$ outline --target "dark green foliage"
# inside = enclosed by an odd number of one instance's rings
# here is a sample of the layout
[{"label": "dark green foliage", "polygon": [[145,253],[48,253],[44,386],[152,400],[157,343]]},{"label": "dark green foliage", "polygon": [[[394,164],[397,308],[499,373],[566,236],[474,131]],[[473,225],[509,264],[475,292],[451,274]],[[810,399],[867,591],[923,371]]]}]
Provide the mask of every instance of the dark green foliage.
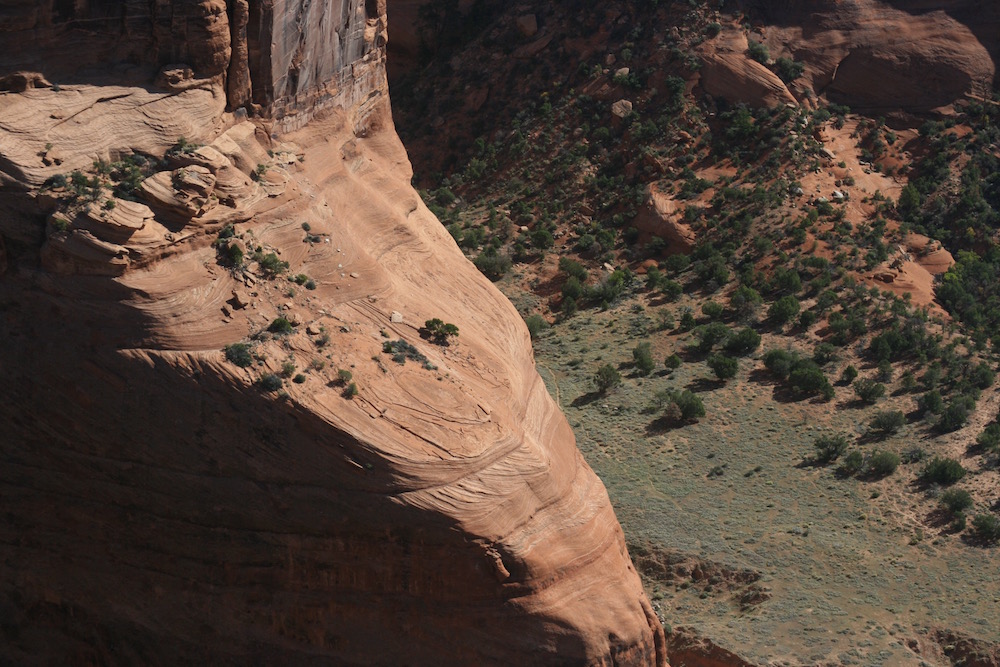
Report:
[{"label": "dark green foliage", "polygon": [[973,500],[968,491],[961,489],[948,489],[942,493],[938,500],[940,504],[953,514],[961,512],[973,506]]},{"label": "dark green foliage", "polygon": [[746,327],[730,335],[724,346],[727,352],[740,356],[749,354],[753,352],[759,347],[761,340],[761,335],[751,328]]},{"label": "dark green foliage", "polygon": [[615,367],[609,364],[605,364],[599,367],[593,378],[593,382],[598,392],[602,393],[621,384],[621,374]]},{"label": "dark green foliage", "polygon": [[850,384],[857,378],[858,374],[857,368],[852,365],[847,365],[849,366],[845,367],[841,375],[841,381],[845,384]]},{"label": "dark green foliage", "polygon": [[254,254],[253,259],[258,262],[259,266],[266,276],[272,278],[286,271],[289,267],[289,263],[280,259],[275,253],[264,253],[259,251]]},{"label": "dark green foliage", "polygon": [[297,384],[303,384],[306,380],[307,379],[305,375],[300,373],[294,376],[292,381]]},{"label": "dark green foliage", "polygon": [[777,325],[782,325],[786,323],[796,316],[800,310],[800,305],[798,299],[791,295],[787,295],[780,298],[772,304],[768,311],[768,318]]},{"label": "dark green foliage", "polygon": [[786,83],[790,83],[801,76],[804,70],[804,64],[784,57],[779,57],[775,62],[775,73]]},{"label": "dark green foliage", "polygon": [[559,270],[569,276],[574,277],[581,283],[585,283],[588,277],[588,273],[584,266],[579,262],[570,258],[565,257],[561,257],[558,264]]},{"label": "dark green foliage", "polygon": [[839,470],[840,474],[849,476],[858,473],[862,468],[864,464],[864,456],[860,451],[854,450],[847,455],[843,460]]},{"label": "dark green foliage", "polygon": [[282,316],[280,316],[272,321],[268,328],[269,332],[279,335],[286,335],[292,333],[294,329],[293,324],[289,320]]},{"label": "dark green foliage", "polygon": [[975,408],[975,401],[971,396],[961,395],[952,399],[942,413],[936,427],[937,430],[943,433],[947,433],[960,429],[967,423],[970,412]]},{"label": "dark green foliage", "polygon": [[881,450],[875,450],[868,459],[865,464],[865,473],[876,478],[883,478],[895,472],[900,462],[900,457],[896,454],[892,452]]},{"label": "dark green foliage", "polygon": [[718,379],[724,381],[735,377],[738,369],[738,363],[736,359],[722,354],[713,354],[707,360],[707,364],[714,373]]},{"label": "dark green foliage", "polygon": [[792,369],[788,381],[789,386],[796,392],[807,395],[820,395],[826,400],[832,399],[835,393],[832,386],[821,369],[811,360],[799,360]]},{"label": "dark green foliage", "polygon": [[902,412],[898,411],[881,411],[876,413],[870,421],[869,426],[870,430],[876,434],[885,435],[896,433],[906,422],[905,416]]},{"label": "dark green foliage", "polygon": [[358,395],[359,391],[356,383],[352,382],[345,387],[343,392],[343,396],[348,399],[352,399]]},{"label": "dark green foliage", "polygon": [[885,395],[886,389],[884,385],[870,378],[863,378],[854,382],[853,386],[858,399],[866,403],[873,404]]},{"label": "dark green foliage", "polygon": [[665,280],[660,283],[661,291],[667,299],[673,301],[680,297],[683,292],[683,289],[680,283],[672,280]]},{"label": "dark green foliage", "polygon": [[532,244],[536,249],[543,250],[551,248],[554,244],[554,239],[552,234],[549,230],[542,228],[538,228],[531,233],[530,237]]},{"label": "dark green foliage", "polygon": [[675,254],[668,256],[664,262],[664,266],[667,271],[675,274],[686,270],[690,265],[690,256],[683,254]]},{"label": "dark green foliage", "polygon": [[990,514],[978,514],[972,520],[972,533],[974,538],[986,544],[994,544],[1000,541],[1000,519]]},{"label": "dark green foliage", "polygon": [[478,255],[474,261],[476,268],[492,281],[496,281],[502,278],[510,269],[512,265],[512,260],[510,256],[505,253],[500,253],[492,246],[488,246],[485,250]]},{"label": "dark green foliage", "polygon": [[832,462],[836,460],[846,452],[848,445],[848,441],[846,437],[842,435],[836,435],[834,436],[822,436],[816,439],[814,446],[816,452],[814,460],[818,463],[824,464]]},{"label": "dark green foliage", "polygon": [[700,352],[705,353],[710,352],[717,344],[722,343],[728,339],[731,333],[729,328],[723,322],[714,322],[696,328],[694,332],[699,341],[697,348]]},{"label": "dark green foliage", "polygon": [[771,59],[771,54],[768,52],[767,47],[759,42],[751,42],[747,48],[747,55],[763,65],[767,65],[767,61]]},{"label": "dark green foliage", "polygon": [[688,390],[678,391],[672,390],[660,392],[656,395],[656,400],[664,409],[664,416],[667,420],[676,422],[696,420],[706,415],[704,405],[700,397]]},{"label": "dark green foliage", "polygon": [[931,461],[926,464],[920,475],[920,479],[924,482],[930,484],[938,484],[944,486],[949,486],[961,480],[965,476],[966,471],[962,465],[956,460],[949,458],[944,458],[935,456]]},{"label": "dark green foliage", "polygon": [[258,381],[259,386],[265,391],[270,392],[274,392],[280,390],[283,385],[283,381],[281,377],[274,373],[268,373],[261,376]]},{"label": "dark green foliage", "polygon": [[249,367],[254,362],[250,350],[250,345],[243,343],[235,343],[224,347],[225,358],[230,362],[237,366],[244,368]]},{"label": "dark green foliage", "polygon": [[434,318],[426,321],[424,327],[424,331],[432,337],[437,344],[448,345],[448,340],[459,336],[459,330],[456,325],[444,322],[438,318]]},{"label": "dark green foliage", "polygon": [[666,358],[664,364],[666,369],[671,371],[675,370],[681,366],[682,362],[681,358],[676,354],[672,354]]},{"label": "dark green foliage", "polygon": [[748,317],[753,314],[762,302],[762,296],[754,289],[746,285],[740,285],[733,293],[730,299],[730,307],[738,317]]},{"label": "dark green foliage", "polygon": [[536,339],[540,332],[547,328],[548,328],[548,322],[540,315],[536,313],[530,315],[525,318],[525,322],[530,336],[533,340]]},{"label": "dark green foliage", "polygon": [[926,413],[938,414],[944,410],[944,402],[939,390],[933,389],[923,394],[917,401],[918,409]]},{"label": "dark green foliage", "polygon": [[388,341],[383,344],[383,352],[392,355],[393,361],[403,366],[408,358],[422,364],[429,370],[435,368],[430,363],[426,356],[419,352],[417,348],[403,339],[398,339],[395,341]]},{"label": "dark green foliage", "polygon": [[813,359],[817,364],[824,365],[833,361],[836,361],[838,357],[836,347],[829,343],[821,342],[814,349]]},{"label": "dark green foliage", "polygon": [[988,452],[1000,452],[1000,424],[994,422],[987,425],[983,431],[977,438],[977,444]]},{"label": "dark green foliage", "polygon": [[577,277],[573,276],[569,276],[563,286],[562,291],[563,298],[573,299],[575,301],[581,299],[584,295],[584,289]]},{"label": "dark green foliage", "polygon": [[641,342],[632,350],[634,366],[641,375],[648,375],[655,367],[655,362],[653,358],[650,342]]},{"label": "dark green foliage", "polygon": [[780,379],[787,379],[798,360],[798,355],[791,351],[777,349],[766,352],[763,359],[766,368],[771,374]]},{"label": "dark green foliage", "polygon": [[353,379],[353,375],[351,371],[344,369],[338,369],[338,381],[342,384],[346,386]]},{"label": "dark green foliage", "polygon": [[717,320],[723,315],[723,306],[713,301],[709,301],[702,305],[702,313],[710,320]]}]

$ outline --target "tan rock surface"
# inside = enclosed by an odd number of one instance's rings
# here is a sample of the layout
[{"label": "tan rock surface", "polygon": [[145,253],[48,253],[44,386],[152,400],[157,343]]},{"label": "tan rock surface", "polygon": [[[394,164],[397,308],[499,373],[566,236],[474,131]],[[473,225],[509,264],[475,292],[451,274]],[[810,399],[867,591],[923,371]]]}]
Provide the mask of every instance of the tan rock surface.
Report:
[{"label": "tan rock surface", "polygon": [[[8,379],[0,406],[5,518],[0,523],[0,607],[5,634],[0,661],[125,664],[492,664],[665,665],[664,636],[634,569],[605,490],[574,446],[573,434],[534,370],[528,333],[518,313],[467,260],[410,185],[410,168],[385,104],[380,36],[385,7],[349,2],[348,34],[362,36],[350,67],[332,73],[311,65],[325,53],[322,39],[302,51],[297,71],[317,85],[272,89],[276,116],[295,108],[297,133],[283,138],[303,147],[302,160],[282,161],[266,128],[225,115],[222,82],[163,94],[137,88],[85,85],[0,95],[0,176],[8,186],[0,198],[0,237],[18,241],[0,285],[0,359]],[[72,201],[60,191],[37,197],[37,187],[49,176],[131,151],[161,156],[181,135],[205,144],[147,179],[138,203],[119,202],[112,210]],[[317,286],[292,292],[285,278],[268,279],[254,261],[243,272],[222,267],[212,242],[231,224],[242,247],[274,253]],[[456,324],[461,336],[447,347],[423,339],[414,324],[434,317]],[[287,360],[305,375],[304,383],[286,382],[284,398],[254,385],[263,373],[278,372]],[[386,340],[405,339],[428,359],[399,364],[381,350]],[[249,341],[258,360],[246,370],[224,360],[223,346]],[[261,335],[279,313],[298,325],[288,336]],[[338,383],[337,369],[350,369],[359,392],[352,400]],[[59,141],[62,166],[43,164],[44,143]],[[312,95],[332,81],[340,92],[324,101]],[[294,35],[281,23],[277,45]]]}]

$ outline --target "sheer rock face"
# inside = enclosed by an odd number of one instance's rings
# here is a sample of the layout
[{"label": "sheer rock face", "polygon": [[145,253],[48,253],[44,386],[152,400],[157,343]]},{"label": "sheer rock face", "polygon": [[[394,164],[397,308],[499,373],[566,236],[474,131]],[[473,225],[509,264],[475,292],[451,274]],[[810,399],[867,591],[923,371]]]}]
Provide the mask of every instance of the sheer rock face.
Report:
[{"label": "sheer rock face", "polygon": [[[38,35],[35,51],[4,53],[0,72],[35,70],[59,85],[0,94],[0,364],[6,379],[0,398],[3,516],[0,525],[0,662],[16,664],[466,664],[665,665],[663,632],[642,590],[606,493],[575,447],[572,432],[533,368],[529,336],[517,312],[468,261],[412,189],[407,156],[393,131],[384,90],[384,7],[381,2],[73,2],[8,4],[0,15],[3,38]],[[115,200],[107,188],[73,198],[70,185],[39,190],[48,177],[132,153],[164,157],[134,190],[137,202]],[[421,336],[420,325],[434,316],[459,326],[460,337],[445,347]],[[263,255],[270,253],[313,281],[315,289],[296,288],[283,276],[268,278]],[[123,52],[150,66],[145,84],[112,83]],[[303,382],[284,380],[284,397],[259,387],[261,375],[281,372],[291,363]],[[99,77],[74,70],[60,44],[98,49],[81,64],[101,68]],[[249,343],[254,357],[246,369],[225,359],[224,346]],[[253,123],[227,111],[248,100],[274,121]],[[280,315],[293,324],[292,333],[259,335]],[[382,350],[399,339],[414,347],[409,359]],[[358,395],[346,396],[337,369],[350,370]],[[155,70],[169,67],[161,89],[149,85]],[[268,68],[255,35],[267,31]],[[180,135],[190,144],[164,155]]]},{"label": "sheer rock face", "polygon": [[997,81],[997,60],[1000,56],[1000,5],[972,0],[944,0],[913,2],[873,0],[852,0],[848,2],[772,0],[746,0],[741,4],[770,26],[764,36],[773,57],[784,55],[806,63],[805,84],[832,100],[864,111],[899,110],[922,112],[944,107],[969,95],[988,95]]}]

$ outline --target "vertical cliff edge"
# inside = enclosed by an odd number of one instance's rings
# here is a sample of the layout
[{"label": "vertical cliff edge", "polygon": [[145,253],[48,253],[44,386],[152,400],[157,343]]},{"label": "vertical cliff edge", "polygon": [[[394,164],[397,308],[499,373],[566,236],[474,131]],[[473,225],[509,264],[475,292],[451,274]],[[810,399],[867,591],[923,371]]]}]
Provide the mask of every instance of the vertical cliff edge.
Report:
[{"label": "vertical cliff edge", "polygon": [[[0,15],[0,113],[0,366],[3,370],[0,488],[0,661],[21,664],[453,664],[666,665],[662,630],[639,582],[606,492],[575,447],[572,431],[535,372],[528,333],[514,308],[471,265],[411,188],[409,162],[391,124],[384,67],[387,26],[385,0],[304,0],[51,0],[7,3]],[[458,337],[437,335],[423,325],[434,317],[458,327]]]}]

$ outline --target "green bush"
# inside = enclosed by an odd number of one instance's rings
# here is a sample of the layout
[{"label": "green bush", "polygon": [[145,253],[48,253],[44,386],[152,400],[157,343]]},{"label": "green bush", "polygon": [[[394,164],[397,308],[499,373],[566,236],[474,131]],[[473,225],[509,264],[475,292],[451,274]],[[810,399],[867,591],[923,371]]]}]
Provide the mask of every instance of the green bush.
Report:
[{"label": "green bush", "polygon": [[459,330],[456,325],[444,322],[438,318],[435,318],[425,321],[424,330],[439,344],[447,344],[448,340],[459,336]]},{"label": "green bush", "polygon": [[845,457],[839,469],[840,474],[849,476],[857,473],[862,469],[864,462],[864,456],[860,451],[854,450]]},{"label": "green bush", "polygon": [[920,411],[926,413],[938,414],[943,411],[944,407],[943,398],[938,390],[932,389],[924,394],[918,399],[917,404]]},{"label": "green bush", "polygon": [[875,414],[870,421],[869,426],[870,430],[878,434],[885,435],[895,433],[905,424],[906,420],[902,411],[881,411]]},{"label": "green bush", "polygon": [[1000,541],[1000,519],[992,515],[986,514],[979,514],[974,517],[972,521],[972,533],[975,538],[987,544],[994,544]]},{"label": "green bush", "polygon": [[242,368],[249,367],[254,361],[250,352],[250,345],[243,343],[236,343],[228,345],[224,348],[225,358],[230,362]]},{"label": "green bush", "polygon": [[942,493],[938,500],[940,504],[953,514],[963,511],[973,506],[973,500],[968,491],[961,489],[948,489]]},{"label": "green bush", "polygon": [[680,367],[682,363],[681,358],[676,354],[672,354],[666,358],[664,363],[666,370],[674,370]]},{"label": "green bush", "polygon": [[533,340],[537,338],[538,334],[549,326],[547,321],[538,313],[529,315],[524,319],[530,336]]},{"label": "green bush", "polygon": [[259,251],[254,254],[254,260],[258,262],[259,266],[266,276],[272,278],[286,271],[289,267],[289,263],[281,260],[274,252],[265,254]]},{"label": "green bush", "polygon": [[936,425],[936,429],[943,433],[952,432],[961,428],[967,423],[970,413],[975,406],[975,400],[968,396],[959,396],[952,399],[942,413],[939,420]]},{"label": "green bush", "polygon": [[710,320],[718,320],[723,314],[724,310],[721,304],[713,301],[709,301],[702,305],[702,313]]},{"label": "green bush", "polygon": [[759,347],[761,340],[761,335],[751,328],[746,327],[730,335],[724,346],[727,352],[737,355],[746,355],[752,353]]},{"label": "green bush", "polygon": [[492,246],[488,246],[486,250],[476,257],[474,264],[479,271],[492,281],[500,280],[510,269],[512,265],[512,260],[510,256],[504,253],[500,253]]},{"label": "green bush", "polygon": [[931,461],[926,464],[920,475],[920,479],[924,482],[930,484],[937,484],[945,486],[949,486],[961,480],[965,476],[966,471],[962,465],[956,460],[949,458],[944,458],[935,456]]},{"label": "green bush", "polygon": [[872,379],[864,378],[854,382],[854,389],[855,393],[860,400],[866,403],[873,404],[879,399],[885,395],[886,389],[884,385]]},{"label": "green bush", "polygon": [[866,462],[865,469],[866,473],[877,478],[883,478],[895,472],[900,462],[900,457],[896,454],[892,452],[881,450],[875,450]]},{"label": "green bush", "polygon": [[718,379],[724,381],[735,377],[738,370],[738,364],[737,360],[722,354],[713,354],[707,360],[707,364],[714,373]]},{"label": "green bush", "polygon": [[803,63],[794,61],[788,58],[780,57],[775,61],[775,73],[786,83],[790,83],[801,76],[805,67]]},{"label": "green bush", "polygon": [[977,438],[977,444],[988,452],[996,452],[1000,451],[1000,424],[995,422],[987,425],[983,432]]},{"label": "green bush", "polygon": [[599,367],[593,378],[594,385],[599,393],[603,394],[608,390],[621,384],[621,374],[615,367],[610,364],[605,364]]},{"label": "green bush", "polygon": [[841,381],[845,384],[850,384],[857,378],[858,374],[857,368],[852,365],[848,365],[843,371],[841,375]]},{"label": "green bush", "polygon": [[819,463],[829,463],[836,460],[845,453],[848,446],[848,441],[846,437],[842,435],[837,435],[833,436],[821,436],[815,440],[814,445],[816,452],[814,460]]},{"label": "green bush", "polygon": [[758,42],[750,41],[748,45],[747,53],[750,58],[762,64],[766,65],[770,58],[769,51],[765,44]]},{"label": "green bush", "polygon": [[800,312],[800,305],[798,299],[791,295],[787,295],[780,298],[772,304],[768,311],[768,318],[777,325],[783,325],[795,317]]},{"label": "green bush", "polygon": [[265,391],[270,392],[274,392],[280,390],[283,385],[283,380],[278,374],[272,373],[268,373],[261,376],[258,381],[259,386]]},{"label": "green bush", "polygon": [[292,323],[282,315],[272,321],[268,328],[269,332],[280,335],[286,335],[292,333],[294,327]]},{"label": "green bush", "polygon": [[770,373],[776,377],[783,380],[788,378],[793,368],[798,361],[798,356],[794,353],[786,350],[774,349],[765,353],[763,360],[765,366]]},{"label": "green bush", "polygon": [[821,369],[811,360],[799,360],[791,371],[788,380],[789,385],[797,392],[808,395],[820,395],[826,400],[832,399],[835,393],[832,386]]},{"label": "green bush", "polygon": [[688,390],[678,391],[668,391],[658,396],[665,406],[665,416],[672,421],[692,421],[705,416],[705,409],[702,400],[695,394]]},{"label": "green bush", "polygon": [[640,343],[632,350],[634,365],[641,375],[648,375],[655,367],[655,362],[653,357],[650,343],[646,342]]}]

